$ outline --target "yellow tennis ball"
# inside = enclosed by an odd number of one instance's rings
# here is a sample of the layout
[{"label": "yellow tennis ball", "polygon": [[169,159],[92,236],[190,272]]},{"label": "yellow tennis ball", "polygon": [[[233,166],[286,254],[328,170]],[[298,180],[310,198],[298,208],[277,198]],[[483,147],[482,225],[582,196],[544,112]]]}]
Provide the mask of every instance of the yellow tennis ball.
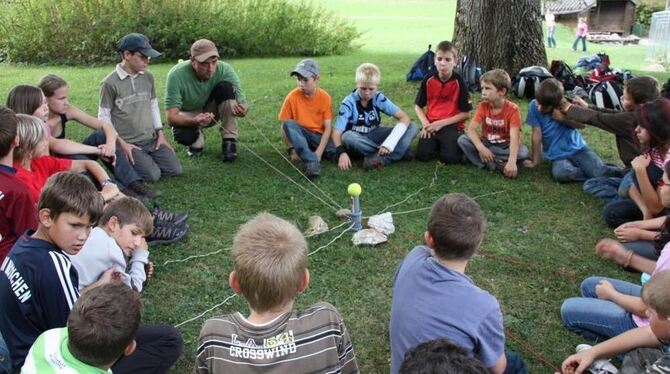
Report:
[{"label": "yellow tennis ball", "polygon": [[178,62],[178,63],[182,63],[184,60],[183,59],[179,59]]},{"label": "yellow tennis ball", "polygon": [[360,184],[356,183],[351,183],[348,187],[348,193],[352,196],[358,196],[361,194],[362,190],[362,188]]}]

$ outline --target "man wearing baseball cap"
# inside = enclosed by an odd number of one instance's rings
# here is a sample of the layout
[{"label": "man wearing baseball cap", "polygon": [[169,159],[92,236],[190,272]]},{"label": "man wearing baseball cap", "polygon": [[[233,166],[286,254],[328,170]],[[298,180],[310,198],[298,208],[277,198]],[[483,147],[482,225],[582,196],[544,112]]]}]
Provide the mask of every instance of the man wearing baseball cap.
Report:
[{"label": "man wearing baseball cap", "polygon": [[155,88],[153,75],[145,69],[151,59],[158,57],[162,54],[154,49],[146,36],[138,33],[132,33],[125,36],[118,42],[117,49],[123,59],[102,82],[98,117],[105,122],[112,123],[118,133],[119,145],[135,170],[144,181],[157,181],[160,177],[182,175],[182,167],[169,141],[165,138]]},{"label": "man wearing baseball cap", "polygon": [[175,139],[178,143],[188,146],[188,156],[199,156],[203,151],[205,140],[203,130],[220,122],[220,132],[222,139],[222,158],[225,163],[237,159],[236,144],[239,132],[236,117],[244,117],[248,109],[238,75],[230,65],[219,60],[218,48],[211,40],[201,39],[193,43],[190,52],[190,60],[178,63],[168,72],[166,86],[165,103],[168,123],[172,126]]},{"label": "man wearing baseball cap", "polygon": [[324,155],[326,159],[335,160],[336,150],[331,139],[332,103],[330,95],[324,90],[318,87],[320,70],[317,62],[311,59],[304,59],[298,63],[290,75],[296,78],[298,87],[292,90],[286,97],[279,113],[279,119],[282,125],[281,130],[284,141],[288,148],[288,152],[292,160],[302,160],[305,166],[305,176],[311,179],[317,178],[320,174],[320,161]]}]

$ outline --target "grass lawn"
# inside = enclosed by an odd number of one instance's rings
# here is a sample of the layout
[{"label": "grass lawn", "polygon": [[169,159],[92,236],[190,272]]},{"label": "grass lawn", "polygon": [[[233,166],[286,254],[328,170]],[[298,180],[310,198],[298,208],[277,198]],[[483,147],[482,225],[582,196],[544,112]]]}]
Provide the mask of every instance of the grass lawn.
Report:
[{"label": "grass lawn", "polygon": [[[248,117],[241,121],[240,160],[228,165],[219,161],[220,141],[217,130],[209,129],[205,154],[198,159],[188,159],[182,146],[175,147],[184,167],[184,176],[158,182],[155,186],[163,192],[160,202],[168,209],[188,212],[191,231],[185,240],[173,245],[151,248],[156,274],[145,290],[145,321],[180,324],[215,306],[232,294],[227,282],[231,266],[227,252],[237,227],[261,211],[268,211],[289,219],[305,230],[310,215],[321,215],[332,228],[341,223],[330,207],[308,194],[306,189],[334,205],[348,207],[347,184],[358,181],[363,187],[361,202],[364,215],[372,215],[397,202],[403,202],[389,210],[396,213],[426,207],[446,192],[460,192],[477,197],[489,220],[483,249],[473,259],[467,271],[476,283],[496,296],[502,305],[508,336],[508,348],[522,354],[533,374],[551,372],[537,355],[556,365],[583,340],[561,327],[559,311],[563,298],[576,295],[582,278],[597,274],[635,281],[638,277],[596,257],[592,248],[600,238],[613,236],[601,221],[602,202],[585,195],[578,184],[561,185],[551,180],[547,161],[534,170],[521,170],[519,179],[509,181],[496,174],[465,166],[439,166],[435,163],[404,162],[380,172],[342,171],[326,161],[316,187],[308,183],[281,157],[284,153],[278,129],[277,113],[286,93],[296,85],[288,75],[299,58],[229,60],[238,71],[251,107]],[[349,328],[362,373],[388,373],[390,354],[388,328],[394,270],[411,247],[422,242],[427,210],[395,215],[396,233],[390,236],[389,242],[375,247],[353,247],[348,232],[308,259],[312,280],[309,290],[296,300],[299,308],[321,300],[329,301],[340,310]],[[352,1],[324,0],[323,5],[355,20],[360,30],[370,30],[360,39],[366,46],[347,55],[319,58],[322,70],[321,86],[332,95],[335,113],[341,99],[354,88],[354,70],[361,62],[375,62],[383,71],[381,90],[414,118],[412,107],[418,84],[405,82],[404,77],[410,65],[427,46],[451,35],[454,2],[430,1],[368,1],[364,6]],[[46,73],[58,73],[71,84],[71,102],[90,113],[97,113],[99,83],[113,67],[81,67],[0,65],[0,94],[5,95],[14,84],[35,82]],[[198,332],[205,317],[246,310],[244,299],[237,297],[180,327],[186,342],[184,355],[172,372],[180,373],[192,372]],[[615,66],[627,67],[640,75],[646,53],[643,47],[590,46],[590,51],[607,50]],[[607,161],[619,162],[612,136],[598,130],[587,129],[582,133],[589,144]],[[557,37],[560,48],[549,51],[549,59],[562,58],[573,65],[580,53],[571,52],[572,29],[560,28]],[[166,75],[175,61],[157,61],[149,67],[156,79],[159,95],[162,99]],[[312,251],[329,243],[342,233],[340,229],[308,239]],[[89,132],[83,126],[69,124],[67,138],[80,140]],[[167,262],[208,253],[216,254],[179,262]],[[297,185],[266,165],[261,158],[295,181]],[[523,133],[527,145],[530,131],[526,126]],[[528,103],[520,101],[524,117]],[[667,74],[655,74],[660,79],[668,79]]]}]

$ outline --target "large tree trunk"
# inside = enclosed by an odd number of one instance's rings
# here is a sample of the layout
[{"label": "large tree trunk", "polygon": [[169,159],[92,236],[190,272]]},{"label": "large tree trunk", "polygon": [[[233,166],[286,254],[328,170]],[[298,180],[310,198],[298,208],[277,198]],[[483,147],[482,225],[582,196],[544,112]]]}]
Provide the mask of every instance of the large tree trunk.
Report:
[{"label": "large tree trunk", "polygon": [[485,71],[500,67],[505,70],[513,77],[521,68],[532,65],[547,66],[547,59],[543,39],[543,34],[541,18],[541,0],[458,0],[454,34],[454,42],[461,56],[467,55],[475,59]]}]

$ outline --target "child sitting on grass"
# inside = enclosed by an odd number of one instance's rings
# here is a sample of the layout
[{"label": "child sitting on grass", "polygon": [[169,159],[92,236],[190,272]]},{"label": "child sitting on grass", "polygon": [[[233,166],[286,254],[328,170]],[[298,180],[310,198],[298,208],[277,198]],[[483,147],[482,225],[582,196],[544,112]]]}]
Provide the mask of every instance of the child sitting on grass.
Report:
[{"label": "child sitting on grass", "polygon": [[532,128],[532,159],[524,162],[525,167],[534,167],[539,164],[541,152],[551,163],[551,172],[554,179],[559,182],[581,182],[589,178],[605,176],[621,176],[621,168],[604,164],[600,157],[592,150],[588,146],[577,129],[571,126],[559,122],[552,118],[552,112],[560,108],[564,92],[562,84],[554,78],[543,80],[536,93],[536,98],[529,103],[526,121]]},{"label": "child sitting on grass", "polygon": [[145,281],[153,273],[153,265],[149,260],[149,252],[145,237],[151,234],[153,227],[153,220],[149,211],[138,199],[128,197],[124,197],[110,203],[106,208],[99,222],[97,227],[93,228],[81,251],[75,256],[69,256],[79,275],[79,289],[84,289],[95,282],[110,268],[114,268],[114,276],[136,291],[141,292]]},{"label": "child sitting on grass", "polygon": [[[593,365],[597,365],[599,359],[611,357],[644,347],[660,347],[670,340],[670,271],[664,270],[655,274],[645,286],[641,293],[641,297],[644,302],[649,321],[647,325],[634,328],[620,334],[615,337],[570,356],[563,361],[561,368],[562,374],[578,374],[585,373]],[[658,373],[670,373],[670,355],[657,349],[654,355],[657,361],[651,360],[648,364],[635,361],[634,356],[632,361],[629,356],[625,357],[621,373]]]},{"label": "child sitting on grass", "polygon": [[[412,140],[417,132],[416,124],[410,123],[410,117],[382,93],[377,91],[381,77],[381,73],[377,65],[366,63],[359,66],[356,70],[356,90],[345,97],[340,107],[337,119],[333,128],[332,138],[338,154],[338,167],[344,171],[351,167],[351,161],[348,152],[356,156],[364,156],[363,169],[382,168],[394,162],[399,161],[409,154],[409,150]],[[393,117],[398,121],[394,127],[381,127],[381,112]]]},{"label": "child sitting on grass", "polygon": [[[525,160],[528,156],[528,149],[522,144],[520,136],[521,116],[518,106],[506,98],[511,86],[511,79],[505,71],[500,69],[495,69],[485,73],[480,79],[481,91],[481,99],[473,118],[467,127],[466,133],[458,138],[458,144],[468,161],[479,168],[485,168],[502,171],[506,177],[515,178],[518,172],[517,164],[519,160]],[[481,128],[481,135],[477,133],[477,128]]]},{"label": "child sitting on grass", "polygon": [[294,302],[297,295],[305,291],[309,283],[309,273],[306,266],[307,258],[307,243],[304,237],[294,225],[282,219],[267,213],[262,213],[241,227],[235,237],[231,252],[233,269],[229,277],[229,284],[235,293],[243,295],[249,305],[250,313],[247,318],[240,313],[208,319],[200,331],[196,356],[197,373],[256,373],[260,370],[265,373],[359,373],[358,366],[349,334],[343,320],[335,307],[325,302],[319,302],[301,311],[294,309]]}]

